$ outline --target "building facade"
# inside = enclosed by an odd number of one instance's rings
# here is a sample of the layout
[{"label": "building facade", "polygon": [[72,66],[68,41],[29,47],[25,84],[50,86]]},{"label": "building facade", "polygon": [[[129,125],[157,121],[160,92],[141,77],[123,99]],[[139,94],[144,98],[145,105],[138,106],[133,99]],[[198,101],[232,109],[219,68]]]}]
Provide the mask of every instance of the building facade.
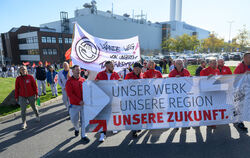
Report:
[{"label": "building facade", "polygon": [[[73,18],[61,19],[61,20],[43,24],[39,25],[42,27],[47,27],[56,29],[57,32],[62,32],[67,29],[71,33],[73,33],[74,22],[76,22],[85,30],[92,35],[97,37],[109,39],[119,39],[130,38],[134,36],[139,36],[140,46],[142,50],[148,50],[152,51],[157,50],[161,50],[161,44],[163,40],[169,37],[177,38],[176,37],[184,34],[193,35],[197,35],[198,39],[203,39],[208,37],[210,33],[209,31],[193,26],[181,21],[176,20],[164,22],[158,23],[160,22],[152,23],[143,17],[143,13],[139,18],[132,17],[131,19],[128,15],[115,15],[110,12],[105,12],[97,10],[93,13],[90,8],[83,8],[75,11],[75,15]],[[181,19],[180,12],[181,7],[176,8],[179,11],[177,19]],[[178,1],[178,4],[181,4],[181,2]]]},{"label": "building facade", "polygon": [[1,34],[1,38],[4,57],[7,64],[20,64],[23,62],[33,62],[37,63],[40,61],[44,62],[46,61],[52,63],[58,63],[64,61],[65,57],[64,56],[65,52],[71,47],[72,39],[72,34],[66,33],[59,33],[55,31],[55,29],[35,27],[29,26],[22,26],[18,28],[12,28],[9,32]]}]

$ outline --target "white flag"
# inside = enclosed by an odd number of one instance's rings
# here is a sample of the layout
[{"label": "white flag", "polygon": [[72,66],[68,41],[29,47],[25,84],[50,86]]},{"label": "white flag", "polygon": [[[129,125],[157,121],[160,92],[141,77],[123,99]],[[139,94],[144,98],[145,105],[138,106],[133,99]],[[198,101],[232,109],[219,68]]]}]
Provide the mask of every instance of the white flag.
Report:
[{"label": "white flag", "polygon": [[114,40],[98,38],[93,36],[89,34],[76,23],[75,22],[74,31],[74,37],[72,45],[71,57],[73,65],[78,65],[82,68],[99,72],[103,70],[105,67],[104,65],[106,61],[112,61],[114,64],[114,71],[118,72],[130,66],[136,62],[140,60],[140,49],[138,36],[127,39]]}]

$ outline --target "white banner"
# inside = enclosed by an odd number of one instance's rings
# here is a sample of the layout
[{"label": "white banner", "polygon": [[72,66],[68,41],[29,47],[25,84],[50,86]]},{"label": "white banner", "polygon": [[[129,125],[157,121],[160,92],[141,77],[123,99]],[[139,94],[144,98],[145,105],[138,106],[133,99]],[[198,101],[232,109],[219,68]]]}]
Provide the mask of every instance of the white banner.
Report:
[{"label": "white banner", "polygon": [[88,81],[83,83],[84,114],[86,130],[89,132],[94,132],[102,130],[124,130],[155,129],[175,127],[183,127],[211,125],[225,124],[242,121],[250,121],[250,74],[246,75],[231,75],[207,77],[184,77],[178,78],[156,79],[127,80],[119,81]]},{"label": "white banner", "polygon": [[72,45],[71,56],[72,61],[73,65],[78,65],[83,68],[90,70],[99,72],[104,69],[104,65],[106,61],[113,61],[114,65],[114,71],[118,72],[130,66],[134,63],[140,60],[140,49],[138,36],[131,38],[127,39],[115,40],[104,39],[95,37],[89,34],[84,30],[75,22],[74,31],[74,37]]}]

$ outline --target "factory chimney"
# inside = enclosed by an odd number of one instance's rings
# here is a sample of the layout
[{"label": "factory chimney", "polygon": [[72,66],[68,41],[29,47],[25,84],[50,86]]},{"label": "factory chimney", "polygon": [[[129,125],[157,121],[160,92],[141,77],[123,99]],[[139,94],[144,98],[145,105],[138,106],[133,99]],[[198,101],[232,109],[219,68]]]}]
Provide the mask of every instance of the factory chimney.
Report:
[{"label": "factory chimney", "polygon": [[182,0],[170,0],[170,21],[181,21],[182,15]]}]

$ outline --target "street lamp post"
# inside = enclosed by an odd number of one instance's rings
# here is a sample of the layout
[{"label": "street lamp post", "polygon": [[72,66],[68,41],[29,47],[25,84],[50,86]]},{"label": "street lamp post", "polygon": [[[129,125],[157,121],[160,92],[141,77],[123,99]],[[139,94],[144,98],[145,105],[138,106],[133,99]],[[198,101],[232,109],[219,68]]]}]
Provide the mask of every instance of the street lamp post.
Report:
[{"label": "street lamp post", "polygon": [[234,23],[234,21],[228,21],[229,25],[229,41],[228,39],[229,43],[231,43],[231,33],[232,23]]},{"label": "street lamp post", "polygon": [[[231,33],[232,23],[235,21],[228,21],[229,25],[229,38],[228,43],[230,44],[231,42]],[[229,47],[232,53],[232,51],[231,46],[229,45]]]}]

